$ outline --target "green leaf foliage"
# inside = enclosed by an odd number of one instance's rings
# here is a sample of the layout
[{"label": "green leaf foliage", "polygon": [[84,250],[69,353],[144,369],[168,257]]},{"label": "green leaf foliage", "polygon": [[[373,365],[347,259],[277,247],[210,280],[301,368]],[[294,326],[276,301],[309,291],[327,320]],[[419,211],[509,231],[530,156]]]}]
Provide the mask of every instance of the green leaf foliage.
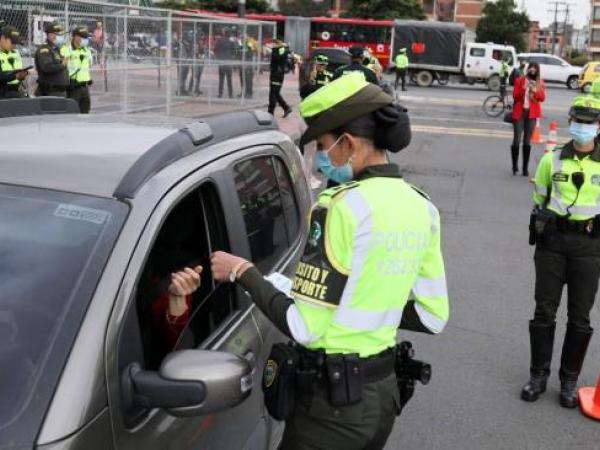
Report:
[{"label": "green leaf foliage", "polygon": [[527,13],[517,11],[514,0],[498,0],[496,3],[488,2],[483,9],[483,15],[477,26],[476,33],[477,42],[493,42],[497,44],[513,45],[519,53],[526,50],[524,35],[529,29],[529,18]]},{"label": "green leaf foliage", "polygon": [[407,19],[424,20],[426,16],[423,10],[420,0],[354,0],[344,17],[354,17],[378,19]]}]

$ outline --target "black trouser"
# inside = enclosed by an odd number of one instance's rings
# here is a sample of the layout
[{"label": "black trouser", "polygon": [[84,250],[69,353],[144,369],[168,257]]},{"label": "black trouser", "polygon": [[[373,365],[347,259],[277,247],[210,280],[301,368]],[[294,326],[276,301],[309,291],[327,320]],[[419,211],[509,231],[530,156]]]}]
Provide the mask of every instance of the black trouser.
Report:
[{"label": "black trouser", "polygon": [[[186,64],[187,65],[182,65],[180,69],[179,85],[178,94],[180,95],[184,95],[187,93],[186,88],[187,81],[192,69],[191,66]],[[190,89],[187,90],[191,90],[191,85],[193,81],[193,75],[190,81]]]},{"label": "black trouser", "polygon": [[68,89],[67,93],[67,97],[76,101],[79,105],[80,113],[84,114],[88,114],[90,112],[91,104],[91,100],[88,85],[84,85],[82,86],[76,86]]},{"label": "black trouser", "polygon": [[590,327],[590,311],[594,303],[600,275],[600,239],[572,232],[562,232],[551,230],[542,237],[542,241],[537,244],[534,257],[536,273],[535,296],[536,305],[533,323],[548,324],[554,323],[557,310],[559,306],[564,285],[567,284],[568,294],[567,306],[568,324],[578,330],[587,331]]},{"label": "black trouser", "polygon": [[282,84],[276,84],[278,83],[270,82],[268,113],[274,114],[274,111],[278,103],[286,112],[289,108],[289,105],[285,101],[281,95]]},{"label": "black trouser", "polygon": [[233,92],[232,85],[232,66],[225,66],[221,65],[218,70],[219,78],[219,83],[218,94],[220,98],[223,94],[224,81],[227,77],[227,84],[229,97],[233,97],[232,90]]},{"label": "black trouser", "polygon": [[402,91],[406,90],[406,76],[407,70],[405,69],[396,69],[396,73],[395,86],[396,90],[398,87],[399,81],[401,78]]},{"label": "black trouser", "polygon": [[39,85],[38,86],[33,94],[37,97],[49,96],[56,97],[67,97],[66,89],[51,87],[43,87]]},{"label": "black trouser", "polygon": [[[200,87],[201,79],[203,71],[203,65],[195,65],[193,69],[193,74],[194,90],[195,94],[200,92]],[[192,83],[190,83],[189,91],[190,90],[191,92],[192,88]]]},{"label": "black trouser", "polygon": [[279,450],[313,450],[317,449],[338,450],[378,450],[383,449],[392,429],[400,405],[397,381],[394,373],[382,380],[363,385],[363,398],[359,403],[342,407],[334,407],[330,405],[326,388],[322,385],[318,385],[314,394],[302,394],[298,398],[294,414],[287,422]]},{"label": "black trouser", "polygon": [[241,66],[239,70],[240,78],[240,82],[242,94],[244,97],[249,98],[253,96],[253,69],[251,65],[249,66]]}]

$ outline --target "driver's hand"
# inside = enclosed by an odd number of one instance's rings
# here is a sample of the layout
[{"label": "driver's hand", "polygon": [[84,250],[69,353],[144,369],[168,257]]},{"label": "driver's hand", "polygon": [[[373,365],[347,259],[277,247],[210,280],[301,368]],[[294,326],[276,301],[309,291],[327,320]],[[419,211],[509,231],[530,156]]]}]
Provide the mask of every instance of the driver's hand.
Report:
[{"label": "driver's hand", "polygon": [[16,79],[20,81],[24,80],[29,74],[30,73],[26,70],[21,70],[16,73]]}]

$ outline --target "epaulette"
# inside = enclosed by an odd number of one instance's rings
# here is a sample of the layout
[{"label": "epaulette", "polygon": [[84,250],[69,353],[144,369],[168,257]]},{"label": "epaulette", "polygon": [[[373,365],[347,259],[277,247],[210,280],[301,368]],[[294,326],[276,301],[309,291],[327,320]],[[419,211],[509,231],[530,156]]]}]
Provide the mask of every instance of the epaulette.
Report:
[{"label": "epaulette", "polygon": [[38,50],[39,53],[41,54],[45,53],[49,53],[51,51],[46,47],[40,47]]},{"label": "epaulette", "polygon": [[423,197],[428,200],[430,200],[430,196],[425,192],[419,188],[409,183],[407,183],[410,187]]},{"label": "epaulette", "polygon": [[357,187],[361,184],[357,181],[348,181],[350,182],[343,183],[337,186],[332,187],[327,189],[323,191],[319,194],[319,200],[330,200],[334,198],[341,193]]}]

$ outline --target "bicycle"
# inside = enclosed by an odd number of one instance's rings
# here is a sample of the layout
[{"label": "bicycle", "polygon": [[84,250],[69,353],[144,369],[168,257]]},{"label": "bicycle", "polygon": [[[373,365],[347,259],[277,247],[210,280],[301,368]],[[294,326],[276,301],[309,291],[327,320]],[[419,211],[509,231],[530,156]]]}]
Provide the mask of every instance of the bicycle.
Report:
[{"label": "bicycle", "polygon": [[509,100],[508,95],[506,88],[502,89],[501,86],[500,94],[492,95],[486,98],[483,103],[483,111],[490,117],[498,117],[505,111],[512,111],[512,105]]}]

